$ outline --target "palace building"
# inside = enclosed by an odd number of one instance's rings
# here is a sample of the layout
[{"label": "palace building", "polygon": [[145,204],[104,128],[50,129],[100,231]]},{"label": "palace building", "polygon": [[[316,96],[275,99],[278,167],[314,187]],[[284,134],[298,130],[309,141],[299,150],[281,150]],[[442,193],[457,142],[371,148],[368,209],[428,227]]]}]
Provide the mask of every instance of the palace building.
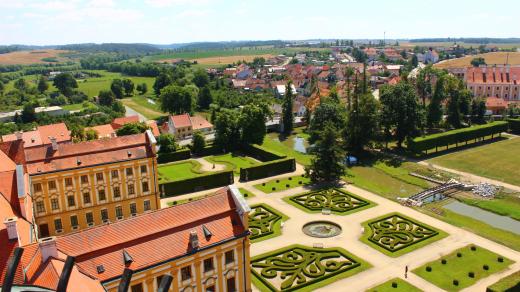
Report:
[{"label": "palace building", "polygon": [[466,69],[463,76],[468,88],[473,94],[474,96],[493,97],[500,98],[506,101],[520,101],[520,67],[507,65],[494,65],[490,66],[470,67]]}]

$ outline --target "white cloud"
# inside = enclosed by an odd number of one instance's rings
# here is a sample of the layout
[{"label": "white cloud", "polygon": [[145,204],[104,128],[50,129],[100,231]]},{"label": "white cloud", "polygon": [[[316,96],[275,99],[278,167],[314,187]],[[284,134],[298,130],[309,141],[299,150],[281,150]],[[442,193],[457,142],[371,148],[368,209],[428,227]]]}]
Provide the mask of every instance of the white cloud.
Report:
[{"label": "white cloud", "polygon": [[177,17],[182,18],[199,17],[203,17],[208,15],[210,11],[206,10],[185,10],[178,14],[177,13]]},{"label": "white cloud", "polygon": [[161,8],[174,6],[183,5],[205,5],[209,4],[214,0],[146,0],[145,2],[146,4],[157,8]]}]

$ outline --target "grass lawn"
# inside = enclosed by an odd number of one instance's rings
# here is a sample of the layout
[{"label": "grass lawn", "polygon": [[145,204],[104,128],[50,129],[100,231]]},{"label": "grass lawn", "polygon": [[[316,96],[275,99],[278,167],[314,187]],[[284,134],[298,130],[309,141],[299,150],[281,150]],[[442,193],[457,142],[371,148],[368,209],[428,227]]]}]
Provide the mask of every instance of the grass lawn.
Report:
[{"label": "grass lawn", "polygon": [[284,138],[278,133],[269,133],[264,139],[262,146],[268,149],[279,153],[283,153],[290,157],[294,157],[299,164],[306,165],[310,165],[311,161],[312,155],[303,153],[295,150],[294,147],[294,138],[297,137],[308,139],[308,135],[305,133],[303,133],[303,128],[296,128],[292,135]]},{"label": "grass lawn", "polygon": [[487,291],[494,292],[509,292],[520,291],[520,271],[518,271],[500,280],[487,288]]},{"label": "grass lawn", "polygon": [[520,252],[520,236],[514,233],[504,230],[496,228],[481,221],[462,215],[456,213],[442,207],[442,206],[450,201],[443,201],[428,204],[421,208],[415,208],[418,210],[448,223],[465,229],[476,234],[509,247]]},{"label": "grass lawn", "polygon": [[[167,205],[170,206],[178,205],[198,200],[214,195],[214,193],[207,193],[209,194],[205,194],[198,196],[190,198],[173,201],[168,202]],[[242,188],[239,188],[239,189],[241,193],[244,197],[246,199],[248,199],[254,197],[256,196],[252,193]]]},{"label": "grass lawn", "polygon": [[256,160],[237,152],[232,152],[234,153],[229,153],[221,155],[215,155],[203,158],[211,163],[222,164],[226,166],[226,170],[232,170],[236,175],[240,175],[240,168],[243,168],[253,166],[259,164]]},{"label": "grass lawn", "polygon": [[482,176],[520,186],[520,177],[518,174],[518,165],[520,165],[520,138],[513,138],[508,140],[493,143],[432,158],[429,162],[446,167]]},{"label": "grass lawn", "polygon": [[[391,213],[375,218],[374,218],[362,223],[364,231],[360,239],[364,243],[379,251],[388,256],[393,257],[398,257],[402,255],[423,247],[433,242],[441,239],[449,235],[446,232],[430,226],[424,223],[404,215],[400,213]],[[397,215],[401,217],[410,221],[415,224],[419,224],[424,227],[437,232],[437,234],[423,240],[417,240],[405,247],[392,252],[373,242],[369,239],[372,235],[373,232],[369,224],[393,215]],[[397,232],[403,236],[409,234],[404,234],[404,232]]]},{"label": "grass lawn", "polygon": [[239,188],[240,193],[247,199],[255,197],[255,195],[251,192],[243,188]]},{"label": "grass lawn", "polygon": [[[295,291],[294,282],[301,280],[306,284],[301,286],[296,291],[313,291],[320,287],[322,287],[341,279],[349,277],[368,269],[372,266],[371,265],[342,248],[337,247],[331,248],[322,248],[318,249],[296,244],[253,257],[251,260],[252,272],[252,283],[261,291]],[[283,255],[288,255],[288,252],[296,248],[302,248],[306,250],[314,250],[317,254],[324,253],[340,254],[344,257],[347,257],[359,264],[348,268],[343,267],[343,270],[338,270],[334,271],[334,266],[331,264],[335,262],[335,256],[328,259],[331,263],[330,268],[332,269],[327,276],[320,276],[318,272],[312,272],[317,267],[310,262],[304,261],[305,267],[294,271],[301,274],[302,278],[298,278],[294,277],[290,274],[288,269],[294,268],[294,264],[289,257],[283,258]],[[282,257],[279,261],[272,262],[272,265],[280,265],[280,269],[272,269],[269,273],[273,275],[275,279],[271,283],[269,278],[263,278],[260,273],[256,271],[253,265],[257,262],[274,256]],[[291,280],[287,278],[292,278],[294,281],[291,288],[287,289],[280,289],[280,284],[274,284],[278,287],[270,287],[267,285],[273,285],[273,282]],[[284,270],[286,270],[287,276],[280,275]],[[303,273],[303,268],[307,271],[305,276]],[[316,278],[309,278],[308,275],[314,276]],[[302,256],[309,256],[308,252]],[[286,260],[291,261],[286,264]],[[295,285],[301,285],[300,282]]]},{"label": "grass lawn", "polygon": [[[400,278],[394,278],[375,287],[367,290],[367,292],[387,292],[391,291],[408,292],[418,292],[423,291],[418,288],[412,285],[404,280]],[[393,283],[396,283],[395,287],[392,286]]]},{"label": "grass lawn", "polygon": [[101,90],[110,90],[110,86],[113,79],[121,79],[125,78],[133,81],[135,86],[142,83],[146,83],[148,88],[148,94],[153,94],[153,85],[156,79],[152,77],[143,77],[125,76],[120,73],[110,72],[103,70],[89,70],[87,71],[103,75],[99,77],[88,78],[84,80],[78,80],[78,90],[83,92],[90,97],[97,96]]},{"label": "grass lawn", "polygon": [[[475,251],[471,250],[470,246],[466,246],[436,260],[415,269],[413,272],[419,276],[441,288],[448,291],[457,291],[472,285],[482,278],[503,270],[514,261],[502,257],[503,261],[499,262],[499,255],[475,245]],[[446,264],[442,264],[442,260],[446,260]],[[431,268],[430,272],[427,271],[427,267]],[[483,268],[486,264],[488,269]],[[453,282],[457,280],[459,284]],[[472,272],[473,276],[468,274]]]},{"label": "grass lawn", "polygon": [[150,103],[146,97],[142,96],[135,96],[128,98],[122,100],[123,104],[131,108],[144,116],[149,119],[156,119],[161,117],[167,115],[167,113],[162,112],[159,105],[157,103],[158,101],[152,99],[156,104]]},{"label": "grass lawn", "polygon": [[275,179],[260,184],[254,185],[255,188],[265,193],[269,193],[282,191],[293,188],[310,184],[311,183],[310,178],[303,175],[292,176],[283,178]]},{"label": "grass lawn", "polygon": [[[92,108],[96,108],[96,106],[94,103],[88,102],[86,103],[82,103],[65,105],[61,106],[64,110],[73,111],[83,110],[85,109]],[[87,105],[86,107],[84,106]]]},{"label": "grass lawn", "polygon": [[194,160],[189,160],[187,161],[183,161],[165,164],[160,165],[158,166],[159,182],[174,181],[190,178],[196,177],[205,173],[206,172],[200,171],[201,166],[200,163]]}]

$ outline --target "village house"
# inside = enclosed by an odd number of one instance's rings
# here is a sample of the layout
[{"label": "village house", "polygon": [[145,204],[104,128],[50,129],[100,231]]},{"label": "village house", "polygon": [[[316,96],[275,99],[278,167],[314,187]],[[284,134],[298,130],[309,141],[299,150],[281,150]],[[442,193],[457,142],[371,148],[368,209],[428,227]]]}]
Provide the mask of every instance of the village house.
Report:
[{"label": "village house", "polygon": [[54,124],[41,126],[38,126],[35,130],[26,132],[19,132],[2,136],[1,139],[4,142],[20,140],[20,139],[24,141],[24,148],[29,148],[41,146],[46,145],[51,145],[53,138],[55,142],[60,144],[65,143],[69,143],[72,141],[71,134],[67,127],[65,123]]},{"label": "village house", "polygon": [[213,125],[206,120],[202,117],[198,116],[191,117],[187,112],[186,114],[176,115],[169,115],[167,123],[164,124],[163,129],[164,131],[173,135],[177,139],[185,139],[191,137],[195,131],[199,131],[205,133],[209,133],[213,131]]}]

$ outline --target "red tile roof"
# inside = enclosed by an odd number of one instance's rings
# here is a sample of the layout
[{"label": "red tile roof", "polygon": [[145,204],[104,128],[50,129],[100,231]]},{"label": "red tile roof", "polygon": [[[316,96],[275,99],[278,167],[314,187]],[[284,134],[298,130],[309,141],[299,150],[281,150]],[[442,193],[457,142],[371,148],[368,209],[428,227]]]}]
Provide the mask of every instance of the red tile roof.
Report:
[{"label": "red tile roof", "polygon": [[180,114],[182,115],[178,115],[170,116],[171,119],[175,128],[177,128],[190,127],[191,125],[190,115],[188,114]]},{"label": "red tile roof", "polygon": [[508,107],[508,102],[501,98],[495,97],[487,97],[486,100],[486,108],[490,109],[491,110],[496,109],[494,110],[505,109]]},{"label": "red tile roof", "polygon": [[[39,126],[36,130],[22,133],[22,138],[25,143],[24,146],[25,148],[34,147],[38,146],[51,144],[49,137],[55,137],[58,143],[66,142],[70,142],[71,140],[70,132],[67,127],[64,123],[60,123],[56,124],[42,126]],[[10,134],[2,137],[2,141],[13,141],[17,140],[16,134]]]},{"label": "red tile roof", "polygon": [[465,74],[467,83],[475,83],[498,84],[520,84],[520,67],[513,67],[509,68],[509,72],[508,74],[506,68],[501,68],[485,67],[487,68],[479,67],[468,67]]},{"label": "red tile roof", "polygon": [[133,115],[135,116],[132,116],[116,118],[112,121],[112,127],[116,130],[123,126],[124,125],[130,123],[135,123],[139,122],[139,118],[137,115]]},{"label": "red tile roof", "polygon": [[100,125],[88,128],[89,129],[91,129],[97,132],[98,134],[98,138],[102,138],[115,137],[116,133],[115,129],[113,128],[111,124],[106,124],[104,125]]},{"label": "red tile roof", "polygon": [[154,120],[150,120],[146,121],[146,123],[150,128],[152,132],[155,137],[158,137],[160,134],[159,127],[158,129],[157,122]]},{"label": "red tile roof", "polygon": [[213,126],[212,124],[207,121],[207,120],[200,116],[193,116],[191,118],[193,129],[194,130],[198,130],[212,128]]}]

